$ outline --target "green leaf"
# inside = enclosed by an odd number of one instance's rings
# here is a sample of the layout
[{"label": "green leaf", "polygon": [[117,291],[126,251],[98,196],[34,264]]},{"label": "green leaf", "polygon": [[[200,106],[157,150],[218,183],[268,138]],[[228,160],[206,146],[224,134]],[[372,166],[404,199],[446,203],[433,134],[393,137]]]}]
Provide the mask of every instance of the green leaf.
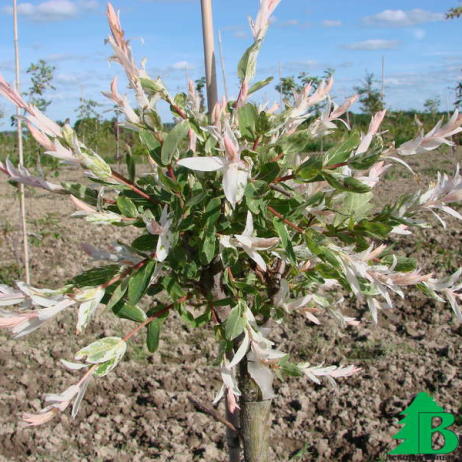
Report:
[{"label": "green leaf", "polygon": [[151,259],[147,264],[138,270],[134,275],[130,277],[128,285],[128,303],[131,305],[135,305],[141,298],[145,293],[149,285],[149,283],[155,268],[156,262]]},{"label": "green leaf", "polygon": [[194,194],[186,203],[186,208],[191,208],[205,200],[208,197],[206,192],[202,191],[198,191],[200,192]]},{"label": "green leaf", "polygon": [[138,215],[138,211],[136,205],[127,197],[120,195],[119,195],[116,202],[119,209],[119,210],[123,216],[131,218],[136,218]]},{"label": "green leaf", "polygon": [[291,363],[288,359],[288,356],[284,356],[279,362],[279,365],[283,373],[289,376],[298,377],[303,376],[303,372],[300,369],[295,363]]},{"label": "green leaf", "polygon": [[150,131],[145,129],[141,129],[139,132],[139,137],[142,144],[146,146],[150,152],[151,151],[155,150],[160,146],[160,142],[155,138],[154,134]]},{"label": "green leaf", "polygon": [[255,83],[249,88],[248,93],[249,95],[259,90],[269,84],[274,78],[271,76],[261,81],[259,81]]},{"label": "green leaf", "polygon": [[440,302],[444,302],[444,299],[443,299],[432,289],[426,284],[424,283],[420,283],[416,284],[416,286],[417,290],[418,289],[428,297],[438,301]]},{"label": "green leaf", "polygon": [[246,326],[246,321],[243,317],[243,310],[241,304],[237,304],[231,311],[228,317],[225,322],[225,335],[228,340],[232,340],[240,335],[244,330],[245,324]]},{"label": "green leaf", "polygon": [[345,193],[345,199],[343,205],[340,209],[341,214],[336,217],[334,224],[337,225],[343,221],[347,218],[352,218],[356,220],[360,220],[366,217],[368,213],[373,206],[370,202],[373,197],[372,191],[368,193],[361,194],[355,193]]},{"label": "green leaf", "polygon": [[375,137],[371,144],[371,147],[365,152],[361,154],[351,157],[348,162],[348,165],[355,169],[361,170],[368,169],[378,161],[384,149],[383,146],[383,141],[379,138]]},{"label": "green leaf", "polygon": [[113,311],[116,316],[136,322],[142,322],[146,320],[146,314],[141,308],[136,305],[132,305],[124,303],[114,306]]},{"label": "green leaf", "polygon": [[302,163],[298,168],[295,173],[295,178],[300,178],[306,181],[314,180],[318,176],[321,174],[323,158],[319,155],[316,154],[309,157],[309,159]]},{"label": "green leaf", "polygon": [[158,178],[165,190],[171,193],[176,193],[181,192],[181,188],[180,184],[176,182],[169,177],[164,174],[160,168],[157,170],[158,174]]},{"label": "green leaf", "polygon": [[248,140],[254,140],[256,136],[256,122],[258,117],[258,113],[257,109],[254,104],[248,103],[238,109],[239,128],[242,136]]},{"label": "green leaf", "polygon": [[187,136],[189,129],[189,123],[186,119],[175,126],[168,134],[164,140],[161,151],[161,156],[162,164],[166,166],[171,164],[174,156],[178,150],[183,139]]},{"label": "green leaf", "polygon": [[255,61],[255,55],[257,51],[258,53],[259,43],[255,42],[248,48],[246,50],[239,61],[237,71],[238,77],[242,82],[246,77],[248,81],[252,78],[255,73],[256,62]]},{"label": "green leaf", "polygon": [[294,199],[282,199],[274,198],[270,201],[269,205],[274,208],[277,212],[281,213],[284,217],[290,220],[297,219],[294,217],[298,216],[295,213],[300,204]]},{"label": "green leaf", "polygon": [[209,264],[213,259],[215,255],[216,249],[216,239],[215,228],[206,233],[202,248],[202,253],[204,257],[204,263]]},{"label": "green leaf", "polygon": [[86,362],[93,364],[97,364],[105,362],[115,358],[121,358],[125,353],[127,345],[125,341],[118,337],[106,337],[92,343],[86,347],[77,352],[76,359],[82,359],[86,357]]},{"label": "green leaf", "polygon": [[[417,263],[415,259],[401,256],[396,256],[396,264],[393,271],[402,272],[408,272],[413,271],[417,268]],[[381,259],[382,263],[388,266],[390,266],[395,263],[395,261],[392,255],[388,255]]]},{"label": "green leaf", "polygon": [[127,153],[126,157],[126,161],[127,169],[130,181],[134,182],[135,181],[136,173],[136,165],[133,156],[128,153]]},{"label": "green leaf", "polygon": [[268,162],[264,164],[263,164],[260,170],[260,172],[257,178],[262,181],[266,182],[268,184],[272,182],[275,178],[277,178],[280,172],[280,168],[277,162]]},{"label": "green leaf", "polygon": [[153,251],[156,247],[156,245],[158,237],[155,236],[150,234],[145,234],[147,235],[142,235],[137,238],[132,242],[131,246],[135,249],[139,251]]},{"label": "green leaf", "polygon": [[214,198],[209,201],[205,209],[205,213],[204,218],[205,218],[206,228],[212,228],[217,222],[221,215],[221,198]]},{"label": "green leaf", "polygon": [[158,349],[161,329],[164,319],[160,317],[154,320],[148,324],[147,329],[147,333],[146,342],[149,352],[154,353]]},{"label": "green leaf", "polygon": [[246,200],[246,204],[250,211],[255,215],[259,214],[260,213],[260,209],[259,207],[261,202],[258,197],[256,189],[253,183],[249,182],[246,187],[244,194]]},{"label": "green leaf", "polygon": [[205,152],[205,153],[209,154],[213,152],[212,151],[217,144],[217,140],[214,137],[210,136],[209,136],[206,140],[204,148]]},{"label": "green leaf", "polygon": [[121,301],[125,294],[127,290],[128,286],[128,280],[124,279],[115,289],[106,305],[107,309],[112,309]]},{"label": "green leaf", "polygon": [[[270,118],[269,113],[265,112],[266,111],[261,111],[258,117],[256,125],[256,134],[259,136],[268,136],[268,133],[272,127],[272,126],[269,116]],[[265,149],[265,154],[268,155],[271,151]]]},{"label": "green leaf", "polygon": [[167,276],[164,276],[161,283],[164,288],[172,299],[176,300],[182,297],[186,294],[176,279],[170,275],[165,275]]},{"label": "green leaf", "polygon": [[69,192],[77,198],[82,200],[88,204],[94,206],[98,205],[97,204],[98,191],[82,184],[66,182],[61,182],[62,186]]},{"label": "green leaf", "polygon": [[336,145],[327,151],[324,156],[323,166],[329,166],[344,162],[349,158],[360,143],[360,136],[356,133],[352,133],[348,139],[343,142]]},{"label": "green leaf", "polygon": [[346,191],[358,193],[365,193],[370,191],[371,189],[369,186],[353,177],[340,174],[332,172],[331,173],[323,172],[322,175],[323,177],[331,186],[340,191]]},{"label": "green leaf", "polygon": [[105,376],[115,368],[118,363],[119,363],[120,359],[116,357],[97,366],[94,372],[92,373],[96,376],[101,377]]},{"label": "green leaf", "polygon": [[75,286],[80,287],[88,287],[86,286],[94,287],[105,283],[112,279],[115,275],[119,273],[120,269],[120,265],[106,265],[108,266],[97,267],[86,271],[70,280],[69,283]]},{"label": "green leaf", "polygon": [[362,230],[372,237],[382,239],[387,237],[392,230],[393,226],[383,223],[379,222],[367,221],[361,221],[356,228]]},{"label": "green leaf", "polygon": [[292,264],[296,265],[296,257],[293,248],[292,244],[291,239],[283,222],[274,217],[273,224],[281,240],[282,245],[286,252]]},{"label": "green leaf", "polygon": [[298,131],[290,135],[285,136],[281,137],[278,143],[282,151],[285,155],[301,153],[306,151],[306,147],[310,140],[310,136],[308,132],[303,130],[304,131]]},{"label": "green leaf", "polygon": [[363,170],[368,169],[374,165],[380,158],[381,152],[368,152],[354,157],[348,161],[348,165],[355,169],[359,170]]},{"label": "green leaf", "polygon": [[181,93],[176,94],[174,98],[174,103],[181,108],[184,108],[186,104],[187,100],[187,95],[183,92],[179,92]]},{"label": "green leaf", "polygon": [[140,81],[142,88],[150,94],[165,93],[166,91],[165,87],[163,83],[159,78],[155,80],[148,78],[141,78]]}]

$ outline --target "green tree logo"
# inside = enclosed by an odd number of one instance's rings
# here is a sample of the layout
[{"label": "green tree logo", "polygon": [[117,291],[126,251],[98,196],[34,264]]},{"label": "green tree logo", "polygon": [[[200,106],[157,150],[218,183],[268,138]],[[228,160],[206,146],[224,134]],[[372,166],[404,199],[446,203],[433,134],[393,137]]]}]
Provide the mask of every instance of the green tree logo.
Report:
[{"label": "green tree logo", "polygon": [[[444,411],[427,393],[422,392],[417,395],[413,401],[401,414],[406,416],[400,422],[404,427],[392,438],[405,440],[388,454],[393,455],[443,454],[447,454],[457,449],[459,443],[457,435],[453,431],[446,429],[453,424],[455,419],[453,415]],[[440,448],[434,449],[432,443],[432,436],[436,433],[441,434],[444,439],[444,445]],[[439,418],[440,422],[435,426],[434,419]]]}]

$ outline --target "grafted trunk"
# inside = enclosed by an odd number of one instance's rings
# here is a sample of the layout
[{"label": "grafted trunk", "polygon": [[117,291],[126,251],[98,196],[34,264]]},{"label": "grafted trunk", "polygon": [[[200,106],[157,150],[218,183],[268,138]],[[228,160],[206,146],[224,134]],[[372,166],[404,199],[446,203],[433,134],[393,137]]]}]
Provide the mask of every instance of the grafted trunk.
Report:
[{"label": "grafted trunk", "polygon": [[[226,432],[226,437],[227,441],[229,458],[229,462],[241,462],[241,450],[239,434],[227,427]],[[228,408],[227,401],[225,398],[226,408],[226,416],[227,420],[235,426],[235,428],[239,428],[240,424],[240,417],[238,409],[232,414]]]},{"label": "grafted trunk", "polygon": [[260,390],[247,371],[247,361],[245,357],[240,363],[239,386],[241,392],[240,407],[240,423],[241,433],[244,451],[244,458],[245,462],[270,462],[270,448],[271,408],[272,400],[264,400],[262,399]]}]

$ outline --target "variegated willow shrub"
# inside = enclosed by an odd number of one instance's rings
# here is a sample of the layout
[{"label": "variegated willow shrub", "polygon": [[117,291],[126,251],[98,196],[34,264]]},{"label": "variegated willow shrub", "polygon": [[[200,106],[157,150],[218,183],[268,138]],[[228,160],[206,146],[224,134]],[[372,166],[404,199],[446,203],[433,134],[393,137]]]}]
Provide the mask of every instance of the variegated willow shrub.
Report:
[{"label": "variegated willow shrub", "polygon": [[[90,379],[107,375],[122,360],[130,339],[137,334],[145,335],[148,351],[156,351],[164,319],[175,310],[188,325],[213,330],[219,347],[219,359],[223,386],[216,399],[224,396],[229,410],[235,410],[240,391],[236,366],[245,364],[247,372],[260,389],[260,399],[271,399],[273,375],[305,376],[315,382],[349,376],[359,370],[353,365],[317,365],[296,362],[271,342],[271,326],[301,314],[317,325],[331,315],[341,327],[358,325],[358,320],[343,313],[337,290],[341,287],[368,305],[374,322],[382,309],[393,308],[393,298],[411,285],[438,301],[447,300],[460,322],[461,270],[441,280],[421,272],[413,259],[398,255],[382,243],[426,226],[425,213],[433,214],[444,227],[444,213],[462,220],[462,216],[449,204],[462,200],[462,178],[457,169],[453,177],[441,174],[426,192],[407,195],[379,210],[374,205],[374,193],[383,173],[394,163],[406,166],[405,157],[424,154],[450,142],[447,138],[462,131],[462,119],[457,113],[447,122],[397,147],[383,145],[379,130],[386,111],[373,115],[367,134],[348,129],[344,140],[322,154],[308,152],[305,146],[347,124],[342,117],[358,97],[350,97],[340,107],[331,101],[332,77],[313,90],[309,84],[295,96],[293,106],[281,109],[249,101],[252,94],[270,82],[271,78],[251,85],[255,73],[256,59],[278,0],[262,0],[256,20],[250,22],[254,40],[237,65],[241,89],[236,100],[218,102],[210,115],[200,111],[200,98],[191,83],[188,91],[172,97],[160,79],[153,79],[137,65],[113,7],[109,5],[110,44],[115,52],[112,59],[123,66],[138,106],[135,110],[113,81],[107,96],[125,116],[125,128],[138,132],[151,172],[137,177],[133,160],[128,158],[128,174],[124,177],[78,139],[69,125],[61,126],[47,118],[1,78],[0,93],[22,109],[30,131],[50,156],[81,167],[93,186],[70,184],[55,185],[5,161],[0,168],[12,180],[68,196],[79,210],[74,214],[97,226],[136,227],[140,234],[132,243],[119,243],[106,252],[87,244],[84,249],[97,260],[111,262],[81,274],[59,289],[40,289],[18,282],[15,288],[0,285],[0,305],[15,307],[0,313],[0,326],[20,337],[35,330],[65,310],[76,312],[78,333],[90,323],[100,304],[117,317],[133,321],[135,327],[122,338],[113,336],[99,339],[76,352],[75,361],[61,361],[72,370],[83,369],[81,378],[62,393],[46,395],[47,406],[37,414],[25,414],[24,421],[31,425],[43,424],[72,404],[72,415],[76,414]],[[160,101],[167,102],[178,123],[166,134],[155,105]],[[320,115],[314,118],[312,108],[324,104]]]}]

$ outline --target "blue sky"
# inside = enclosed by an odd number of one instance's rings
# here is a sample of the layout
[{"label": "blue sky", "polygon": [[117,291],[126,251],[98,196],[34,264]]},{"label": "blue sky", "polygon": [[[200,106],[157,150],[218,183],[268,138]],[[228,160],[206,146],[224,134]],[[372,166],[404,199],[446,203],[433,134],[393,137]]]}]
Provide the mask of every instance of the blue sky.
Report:
[{"label": "blue sky", "polygon": [[[335,68],[334,97],[339,100],[353,93],[353,89],[369,70],[380,77],[382,55],[385,63],[385,92],[387,106],[394,109],[421,108],[426,98],[440,97],[442,110],[453,104],[455,83],[462,78],[461,20],[444,21],[444,11],[460,4],[459,0],[384,0],[282,0],[277,9],[260,57],[257,78],[264,78],[270,75],[293,75],[303,71],[320,76],[327,67]],[[108,31],[104,12],[105,2],[96,0],[18,0],[21,58],[23,70],[32,62],[44,59],[56,66],[54,100],[47,113],[55,119],[70,117],[73,121],[80,96],[94,99],[105,105],[102,110],[111,106],[99,92],[108,89],[112,76],[121,74],[116,64],[107,61],[111,49],[103,43]],[[121,11],[122,24],[138,59],[147,58],[147,70],[153,77],[162,76],[171,92],[183,89],[187,78],[199,78],[203,73],[202,43],[199,0],[114,0],[114,6]],[[214,0],[215,30],[222,32],[225,63],[230,95],[236,94],[238,85],[235,75],[236,62],[251,41],[247,18],[256,14],[259,0]],[[9,81],[13,80],[13,62],[11,0],[0,0],[0,73]],[[272,87],[260,92],[260,99],[277,100],[278,96]],[[29,85],[28,76],[23,72],[22,87],[25,91]],[[9,113],[13,108],[4,101],[0,101],[0,107]],[[0,127],[7,128],[5,119]]]}]

